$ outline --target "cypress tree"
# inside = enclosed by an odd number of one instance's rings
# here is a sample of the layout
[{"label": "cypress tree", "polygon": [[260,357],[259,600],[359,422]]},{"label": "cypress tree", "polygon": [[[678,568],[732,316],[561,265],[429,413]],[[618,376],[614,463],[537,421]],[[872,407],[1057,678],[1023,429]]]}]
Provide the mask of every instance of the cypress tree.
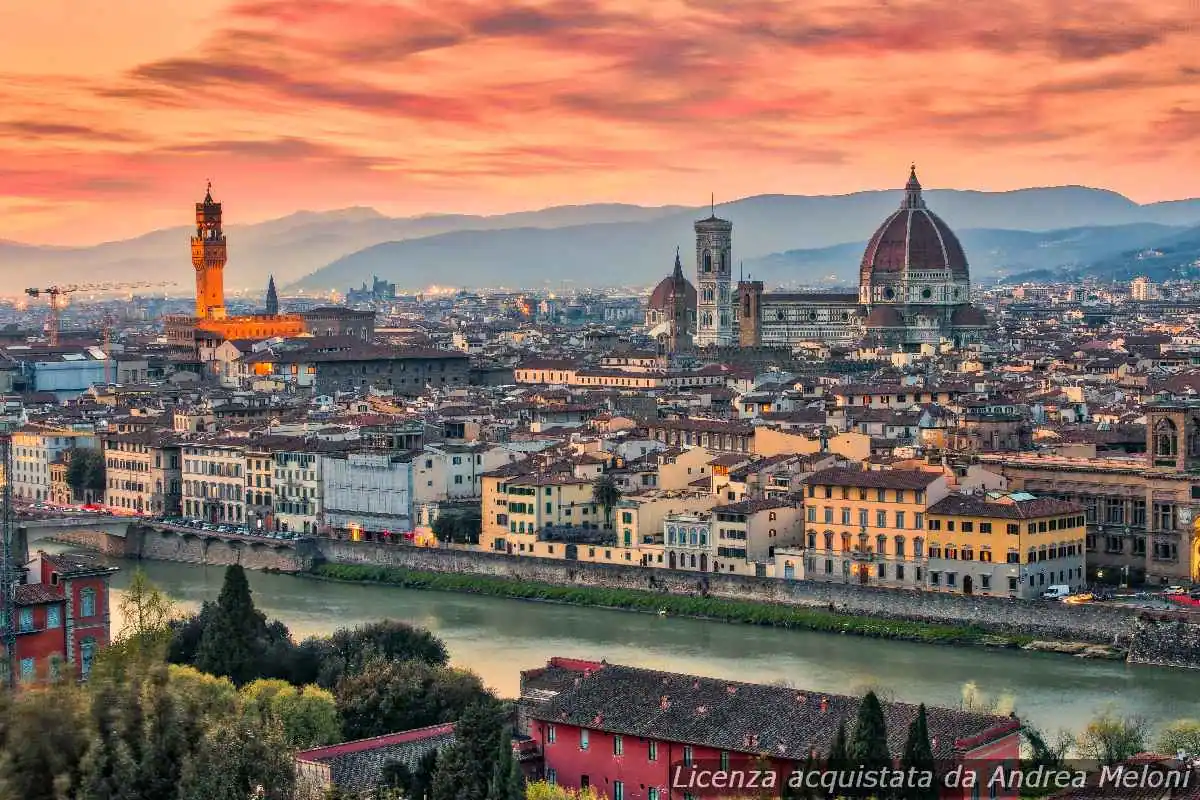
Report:
[{"label": "cypress tree", "polygon": [[507,743],[509,750],[509,770],[507,782],[507,793],[504,800],[525,800],[525,777],[521,767],[519,759],[512,756],[511,751],[511,738]]},{"label": "cypress tree", "polygon": [[146,698],[148,708],[145,739],[138,771],[137,783],[138,793],[143,800],[152,800],[174,796],[181,781],[184,762],[192,755],[177,702],[168,690],[166,672],[161,670],[152,676],[148,684]]},{"label": "cypress tree", "polygon": [[265,616],[254,607],[248,582],[243,567],[233,564],[226,569],[223,585],[211,618],[204,628],[196,655],[196,668],[209,674],[228,677],[239,686],[254,680],[260,675],[262,667],[262,651],[265,645],[267,629]]},{"label": "cypress tree", "polygon": [[499,759],[497,744],[505,728],[499,705],[492,701],[472,705],[463,712],[455,726],[455,742],[440,753],[433,779],[430,800],[490,800],[496,763]]},{"label": "cypress tree", "polygon": [[935,771],[935,762],[927,725],[927,715],[925,705],[921,704],[918,709],[918,713],[909,727],[904,753],[901,762],[901,768],[906,771],[912,769],[919,773],[927,772],[935,777],[928,789],[916,784],[906,785],[904,800],[938,800],[938,783]]},{"label": "cypress tree", "polygon": [[496,755],[493,765],[492,775],[488,791],[488,800],[509,800],[506,796],[509,770],[512,759],[511,742],[505,740],[508,738],[502,730],[499,738]]},{"label": "cypress tree", "polygon": [[[874,692],[868,692],[860,702],[854,734],[849,747],[849,760],[853,767],[868,770],[879,770],[893,765],[888,745],[886,724],[880,702]],[[855,794],[862,797],[869,796],[870,792]]]},{"label": "cypress tree", "polygon": [[[825,764],[825,771],[836,774],[843,773],[849,770],[851,766],[849,752],[849,745],[845,720],[843,719],[840,723]],[[837,796],[837,791],[832,791],[826,794],[831,798]]]}]

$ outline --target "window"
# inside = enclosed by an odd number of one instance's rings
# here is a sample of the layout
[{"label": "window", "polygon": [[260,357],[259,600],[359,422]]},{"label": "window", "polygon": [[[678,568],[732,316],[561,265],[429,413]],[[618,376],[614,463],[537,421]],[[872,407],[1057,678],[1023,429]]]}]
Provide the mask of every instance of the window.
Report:
[{"label": "window", "polygon": [[919,530],[924,528],[924,514],[918,511],[915,515],[914,528]]},{"label": "window", "polygon": [[941,520],[933,519],[928,521],[928,529],[931,531],[940,531],[942,527]]},{"label": "window", "polygon": [[982,534],[988,534],[992,533],[992,523],[980,523],[979,528],[979,532]]},{"label": "window", "polygon": [[80,593],[80,617],[91,617],[96,615],[96,594],[94,589],[90,588],[85,588]]},{"label": "window", "polygon": [[46,628],[49,629],[57,628],[61,626],[61,616],[62,608],[56,605],[47,607],[46,620]]},{"label": "window", "polygon": [[661,800],[660,790],[656,787],[651,787],[648,789],[647,800]]},{"label": "window", "polygon": [[25,682],[32,681],[36,673],[36,662],[34,658],[22,658],[20,661],[20,681]]},{"label": "window", "polygon": [[657,742],[652,740],[647,743],[647,759],[650,761],[656,761],[658,754]]},{"label": "window", "polygon": [[816,523],[816,511],[815,507],[810,506],[807,510],[807,518],[808,522]]},{"label": "window", "polygon": [[613,755],[623,755],[623,738],[619,735],[614,735],[613,740]]},{"label": "window", "polygon": [[547,726],[546,737],[547,742],[552,744],[556,742],[556,726],[551,724]]},{"label": "window", "polygon": [[849,526],[851,523],[851,509],[845,507],[841,509],[841,524]]},{"label": "window", "polygon": [[29,632],[34,629],[33,609],[29,608],[21,608],[18,614],[18,627],[20,632]]},{"label": "window", "polygon": [[905,512],[901,511],[897,511],[895,514],[895,527],[898,529],[905,529]]},{"label": "window", "polygon": [[684,766],[688,766],[689,767],[693,765],[693,749],[691,745],[685,745],[683,749],[683,754],[682,758]]},{"label": "window", "polygon": [[579,746],[581,750],[587,750],[589,746],[589,729],[581,729],[579,736]]},{"label": "window", "polygon": [[881,510],[876,512],[876,527],[881,528],[886,528],[887,526],[886,511]]},{"label": "window", "polygon": [[613,800],[624,800],[624,786],[622,781],[613,781]]},{"label": "window", "polygon": [[833,509],[830,507],[825,507],[823,510],[823,518],[824,522],[828,524],[832,524],[833,520]]},{"label": "window", "polygon": [[974,531],[974,523],[969,521],[963,521],[961,525],[961,531],[965,533],[970,533]]},{"label": "window", "polygon": [[1019,524],[1013,523],[1006,524],[1007,534],[1014,535],[1019,535]]},{"label": "window", "polygon": [[556,769],[552,768],[547,768],[546,775],[546,779],[549,784],[553,785],[557,785],[557,773]]}]

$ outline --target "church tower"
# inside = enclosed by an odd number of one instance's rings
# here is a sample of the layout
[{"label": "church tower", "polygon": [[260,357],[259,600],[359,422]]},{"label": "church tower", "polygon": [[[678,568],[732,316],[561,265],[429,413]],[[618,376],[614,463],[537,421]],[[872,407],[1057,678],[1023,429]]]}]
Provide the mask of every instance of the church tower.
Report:
[{"label": "church tower", "polygon": [[694,225],[696,241],[697,287],[697,318],[695,344],[700,347],[716,345],[731,345],[735,343],[733,328],[733,300],[731,290],[732,222],[715,217],[715,208],[709,218],[696,221]]},{"label": "church tower", "polygon": [[265,313],[269,315],[279,315],[279,302],[276,287],[272,274],[269,279],[265,300]]},{"label": "church tower", "polygon": [[222,228],[222,205],[212,199],[210,181],[203,202],[195,204],[196,214],[196,235],[191,238],[192,263],[196,273],[195,316],[200,319],[224,319],[226,315],[223,291],[223,272],[227,259],[227,244]]}]

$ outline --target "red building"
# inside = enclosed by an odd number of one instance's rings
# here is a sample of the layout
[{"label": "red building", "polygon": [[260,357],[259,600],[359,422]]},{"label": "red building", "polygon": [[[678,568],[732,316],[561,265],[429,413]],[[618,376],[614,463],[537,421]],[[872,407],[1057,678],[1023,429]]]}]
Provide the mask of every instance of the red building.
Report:
[{"label": "red building", "polygon": [[77,554],[53,555],[40,551],[25,567],[24,581],[15,588],[14,612],[15,642],[13,673],[19,682],[28,683],[72,675],[87,678],[96,652],[110,642],[109,581],[117,569],[87,555]]},{"label": "red building", "polygon": [[[688,800],[732,793],[680,787],[694,775],[719,773],[747,775],[768,765],[779,775],[790,775],[812,758],[818,761],[827,756],[842,722],[852,732],[861,698],[808,692],[786,687],[758,685],[555,657],[546,667],[522,672],[520,726],[542,749],[545,779],[572,788],[593,787],[612,800]],[[954,762],[994,765],[1019,759],[1019,720],[1012,718],[939,708],[926,709],[931,744],[941,771]],[[899,762],[917,707],[899,703],[884,703],[890,751]],[[1008,793],[964,788],[960,796],[1005,797]]]}]

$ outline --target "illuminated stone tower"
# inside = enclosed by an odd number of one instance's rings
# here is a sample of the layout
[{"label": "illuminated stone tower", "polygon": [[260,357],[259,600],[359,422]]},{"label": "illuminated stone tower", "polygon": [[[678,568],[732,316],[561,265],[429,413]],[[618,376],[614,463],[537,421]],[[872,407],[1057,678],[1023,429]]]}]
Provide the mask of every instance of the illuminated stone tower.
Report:
[{"label": "illuminated stone tower", "polygon": [[227,243],[222,228],[222,205],[212,199],[210,182],[203,202],[196,204],[196,235],[191,238],[192,263],[196,273],[195,316],[200,319],[224,319],[226,315],[223,291],[223,272],[227,259]]},{"label": "illuminated stone tower", "polygon": [[733,332],[733,303],[731,291],[732,222],[715,217],[715,208],[710,217],[695,222],[697,277],[697,313],[695,342],[697,346],[730,345],[735,343]]}]

